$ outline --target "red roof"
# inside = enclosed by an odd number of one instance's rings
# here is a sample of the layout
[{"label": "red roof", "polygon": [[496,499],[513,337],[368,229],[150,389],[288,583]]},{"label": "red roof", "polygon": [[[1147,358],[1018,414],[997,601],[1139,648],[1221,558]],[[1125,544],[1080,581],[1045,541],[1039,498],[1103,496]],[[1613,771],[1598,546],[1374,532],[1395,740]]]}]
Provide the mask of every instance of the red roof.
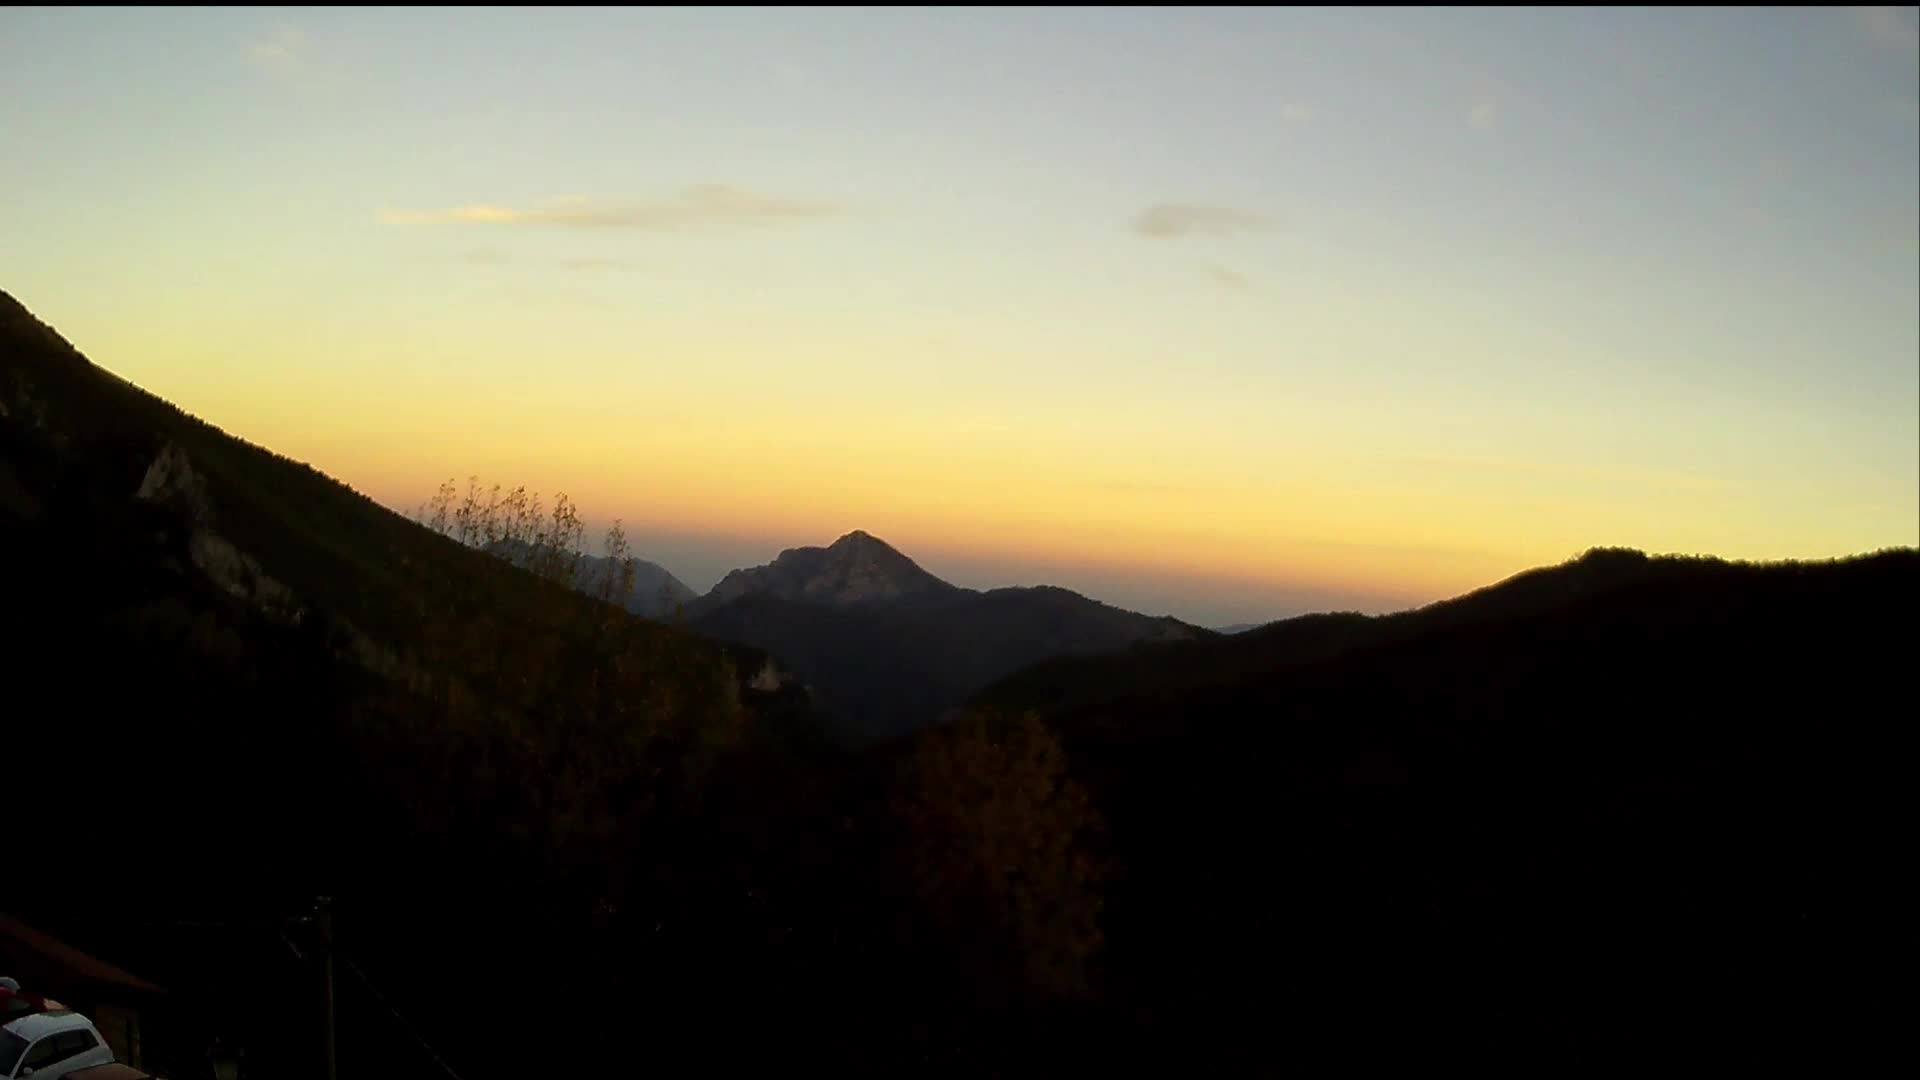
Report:
[{"label": "red roof", "polygon": [[58,1012],[67,1008],[62,1003],[39,994],[26,991],[14,991],[0,985],[0,1025],[22,1016],[45,1012]]},{"label": "red roof", "polygon": [[28,989],[26,971],[4,970],[8,964],[18,962],[57,972],[63,981],[112,988],[146,994],[163,992],[161,987],[89,955],[33,928],[4,913],[0,913],[0,975],[10,975],[21,980],[23,990]]}]

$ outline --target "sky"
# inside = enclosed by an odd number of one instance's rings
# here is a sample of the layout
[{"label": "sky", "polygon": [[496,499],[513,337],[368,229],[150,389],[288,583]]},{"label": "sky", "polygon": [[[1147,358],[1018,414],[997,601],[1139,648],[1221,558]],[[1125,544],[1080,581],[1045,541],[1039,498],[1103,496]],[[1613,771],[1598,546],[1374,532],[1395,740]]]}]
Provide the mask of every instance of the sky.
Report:
[{"label": "sky", "polygon": [[1327,609],[1383,611],[1429,602],[1603,545],[1754,559],[1825,558],[1920,542],[1920,23],[1914,8],[1625,9],[9,9],[0,25],[0,284],[103,366],[235,434],[311,464],[398,510],[419,506],[449,476],[566,491],[596,523],[620,516],[639,551],[701,589],[730,569],[864,528],[962,586],[1057,583],[1121,605],[1217,625]]}]

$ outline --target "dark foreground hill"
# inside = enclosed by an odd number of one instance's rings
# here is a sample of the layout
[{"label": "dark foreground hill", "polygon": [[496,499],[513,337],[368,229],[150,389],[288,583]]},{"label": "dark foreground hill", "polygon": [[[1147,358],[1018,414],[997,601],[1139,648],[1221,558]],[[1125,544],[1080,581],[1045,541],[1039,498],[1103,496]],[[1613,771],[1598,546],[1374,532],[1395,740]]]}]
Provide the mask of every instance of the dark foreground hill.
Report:
[{"label": "dark foreground hill", "polygon": [[977,708],[1041,712],[1106,818],[1120,875],[1105,896],[1112,993],[1144,1002],[1146,1023],[1232,1041],[1263,1025],[1283,1024],[1351,1045],[1350,1062],[1406,1059],[1579,1065],[1687,1061],[1764,1066],[1868,1061],[1905,1022],[1881,983],[1893,955],[1912,955],[1905,914],[1917,898],[1899,858],[1919,809],[1910,773],[1920,554],[1908,549],[1825,563],[1755,565],[1604,550],[1427,609],[1386,617],[1331,615],[1289,620],[1235,636],[1041,664],[981,694]]},{"label": "dark foreground hill", "polygon": [[856,530],[829,546],[790,549],[766,566],[734,571],[688,609],[689,625],[715,638],[742,642],[778,655],[811,688],[821,709],[833,715],[839,732],[858,739],[896,736],[931,722],[992,681],[1048,657],[1123,650],[1137,643],[1210,637],[1212,633],[1167,617],[1152,617],[1117,608],[1059,587],[1005,588],[983,591],[956,587],[932,575],[885,542]]},{"label": "dark foreground hill", "polygon": [[[811,715],[802,695],[770,675],[766,654],[646,622],[413,523],[305,466],[228,436],[97,367],[9,297],[0,293],[0,564],[7,567],[0,744],[10,811],[48,836],[51,863],[3,875],[6,910],[175,988],[174,1014],[149,1032],[156,1063],[175,1076],[200,1066],[213,1028],[249,1045],[252,1068],[287,1078],[318,1075],[317,970],[297,965],[279,933],[320,894],[334,897],[354,957],[470,1076],[516,1075],[553,1061],[548,1044],[496,1046],[489,1038],[502,979],[548,985],[577,998],[580,1022],[605,1028],[651,1001],[669,1017],[723,984],[707,935],[747,902],[759,826],[733,817],[746,798],[777,797],[808,752]],[[389,1022],[342,1032],[362,1063],[407,1039]],[[788,816],[806,823],[814,807],[796,798]],[[583,1048],[570,1060],[590,1064],[606,1047]]]}]

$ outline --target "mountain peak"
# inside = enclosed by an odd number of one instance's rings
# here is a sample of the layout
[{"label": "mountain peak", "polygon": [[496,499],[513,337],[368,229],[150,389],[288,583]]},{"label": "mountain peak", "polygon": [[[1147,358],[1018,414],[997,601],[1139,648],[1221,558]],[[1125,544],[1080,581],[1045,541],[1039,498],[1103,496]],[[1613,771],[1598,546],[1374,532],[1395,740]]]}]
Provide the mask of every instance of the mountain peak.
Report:
[{"label": "mountain peak", "polygon": [[769,593],[786,599],[843,607],[898,600],[914,596],[953,591],[955,587],[921,569],[913,560],[873,535],[857,529],[838,538],[828,547],[803,547],[784,550],[771,564],[730,572],[704,599],[714,605],[753,593]]},{"label": "mountain peak", "polygon": [[0,290],[0,340],[41,348],[49,348],[55,352],[79,356],[78,350],[54,329],[36,316],[23,304],[4,290]]},{"label": "mountain peak", "polygon": [[877,537],[863,530],[856,529],[841,536],[825,549],[829,552],[854,553],[866,551],[896,555],[905,558],[896,548]]}]

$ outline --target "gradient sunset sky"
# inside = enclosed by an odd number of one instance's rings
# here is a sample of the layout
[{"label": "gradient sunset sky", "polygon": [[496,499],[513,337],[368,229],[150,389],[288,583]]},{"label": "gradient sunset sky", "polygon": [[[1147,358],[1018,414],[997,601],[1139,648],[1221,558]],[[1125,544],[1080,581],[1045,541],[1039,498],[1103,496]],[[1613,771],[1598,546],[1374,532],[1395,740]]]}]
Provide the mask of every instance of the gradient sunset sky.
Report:
[{"label": "gradient sunset sky", "polygon": [[624,515],[641,552],[703,589],[727,570],[861,527],[960,585],[1058,583],[1118,604],[1218,625],[1326,608],[1389,609],[1435,600],[1601,544],[1744,558],[1822,558],[1920,542],[1920,67],[1915,9],[211,10],[7,9],[0,17],[0,284],[105,367],[240,436],[314,465],[395,508],[417,506],[449,475],[566,490],[597,519]]}]

